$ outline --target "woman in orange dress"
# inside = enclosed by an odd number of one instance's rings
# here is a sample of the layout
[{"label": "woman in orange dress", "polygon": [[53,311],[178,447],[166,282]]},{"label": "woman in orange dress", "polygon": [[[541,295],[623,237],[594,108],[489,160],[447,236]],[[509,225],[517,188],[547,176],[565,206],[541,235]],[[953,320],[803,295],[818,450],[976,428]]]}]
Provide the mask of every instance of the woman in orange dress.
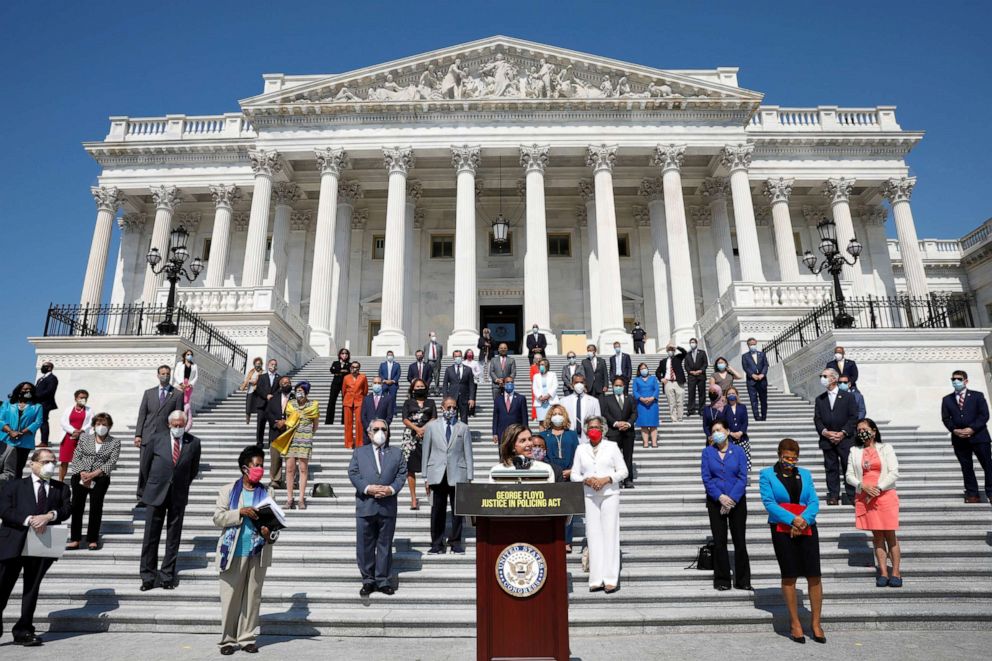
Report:
[{"label": "woman in orange dress", "polygon": [[[542,359],[543,361],[543,354],[539,353],[535,353],[533,361],[530,370],[530,374],[528,382],[532,384],[534,377],[539,371],[539,366]],[[531,419],[535,420],[538,418],[536,404],[532,393],[532,400]]]},{"label": "woman in orange dress", "polygon": [[[874,420],[866,418],[858,422],[856,439],[857,447],[852,447],[845,479],[857,489],[855,508],[856,527],[861,530],[871,530],[879,574],[876,578],[876,587],[902,587],[903,583],[900,571],[901,554],[896,533],[899,515],[899,499],[895,487],[898,476],[898,461],[891,445],[882,442],[881,434]],[[892,562],[891,574],[887,566],[887,558]]]}]

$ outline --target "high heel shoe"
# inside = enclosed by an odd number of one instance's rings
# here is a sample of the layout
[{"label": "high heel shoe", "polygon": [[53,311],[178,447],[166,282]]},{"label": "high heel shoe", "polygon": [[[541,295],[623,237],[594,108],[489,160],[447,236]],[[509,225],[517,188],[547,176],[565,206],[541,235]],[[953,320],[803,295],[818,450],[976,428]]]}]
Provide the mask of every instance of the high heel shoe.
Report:
[{"label": "high heel shoe", "polygon": [[815,630],[811,636],[815,643],[824,644],[828,641],[825,635],[816,635]]},{"label": "high heel shoe", "polygon": [[805,636],[792,636],[790,633],[790,638],[793,642],[801,644],[805,644]]}]

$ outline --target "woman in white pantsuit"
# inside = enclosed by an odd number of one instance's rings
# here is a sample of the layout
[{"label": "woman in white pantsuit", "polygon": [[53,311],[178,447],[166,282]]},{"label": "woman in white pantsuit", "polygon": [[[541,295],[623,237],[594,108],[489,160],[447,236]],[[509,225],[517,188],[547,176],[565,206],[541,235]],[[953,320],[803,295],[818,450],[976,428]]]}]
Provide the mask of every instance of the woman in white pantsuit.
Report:
[{"label": "woman in white pantsuit", "polygon": [[546,418],[549,408],[558,403],[558,383],[556,375],[551,371],[547,359],[542,359],[538,364],[538,372],[532,377],[532,388],[533,402],[536,413],[536,419],[541,422]]},{"label": "woman in white pantsuit", "polygon": [[619,519],[620,483],[629,476],[621,451],[615,442],[604,440],[605,419],[597,416],[586,418],[584,425],[589,444],[580,444],[576,452],[570,476],[571,481],[584,483],[585,498],[586,538],[589,554],[589,588],[591,592],[603,590],[607,593],[617,592],[620,568]]}]

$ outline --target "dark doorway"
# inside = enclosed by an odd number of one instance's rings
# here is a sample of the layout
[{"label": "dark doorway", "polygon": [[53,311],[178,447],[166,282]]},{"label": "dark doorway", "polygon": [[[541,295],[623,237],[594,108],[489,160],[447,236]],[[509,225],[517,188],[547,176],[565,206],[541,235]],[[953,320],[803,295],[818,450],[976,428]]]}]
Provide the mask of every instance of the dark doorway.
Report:
[{"label": "dark doorway", "polygon": [[496,305],[494,306],[480,306],[480,329],[489,327],[492,336],[497,343],[506,342],[510,354],[517,354],[521,352],[521,344],[523,336],[523,305]]}]

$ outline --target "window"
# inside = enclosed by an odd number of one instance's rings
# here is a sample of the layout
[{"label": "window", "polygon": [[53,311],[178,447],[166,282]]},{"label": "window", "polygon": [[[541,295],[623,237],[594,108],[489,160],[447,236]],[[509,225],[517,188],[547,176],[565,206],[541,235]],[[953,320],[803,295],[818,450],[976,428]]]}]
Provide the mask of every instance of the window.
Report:
[{"label": "window", "polygon": [[571,257],[570,242],[571,234],[549,234],[547,238],[548,244],[548,253],[549,257]]},{"label": "window", "polygon": [[629,234],[618,234],[618,249],[619,257],[630,257],[631,255]]},{"label": "window", "polygon": [[801,238],[801,234],[798,232],[793,232],[793,238],[795,251],[797,256],[803,256],[803,244]]},{"label": "window", "polygon": [[211,249],[212,243],[212,238],[204,238],[203,245],[201,254],[199,255],[204,262],[208,261]]},{"label": "window", "polygon": [[434,235],[431,239],[431,258],[436,259],[453,258],[454,254],[454,235]]},{"label": "window", "polygon": [[374,235],[372,239],[372,260],[384,260],[384,255],[385,239],[384,235]]},{"label": "window", "polygon": [[513,254],[512,250],[513,238],[513,231],[508,232],[507,241],[501,244],[497,244],[493,233],[489,232],[489,256],[509,256]]}]

